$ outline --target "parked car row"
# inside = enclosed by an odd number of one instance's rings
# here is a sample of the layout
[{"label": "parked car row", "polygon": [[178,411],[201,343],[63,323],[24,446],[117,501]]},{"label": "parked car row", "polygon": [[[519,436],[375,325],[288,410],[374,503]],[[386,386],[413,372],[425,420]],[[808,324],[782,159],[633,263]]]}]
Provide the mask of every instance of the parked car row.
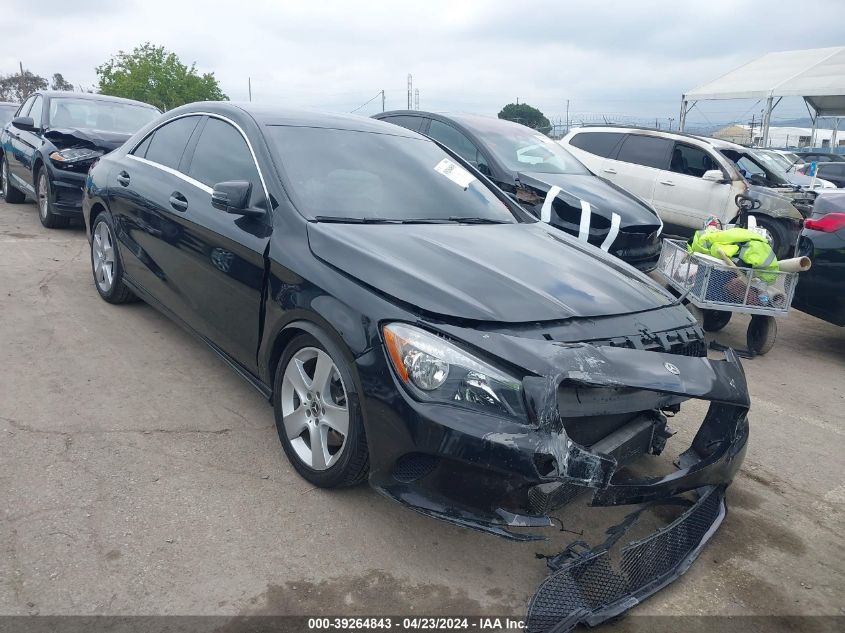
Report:
[{"label": "parked car row", "polygon": [[[682,544],[662,553],[659,569],[640,556],[612,615],[656,591],[685,570],[725,515],[724,492],[745,459],[750,399],[740,361],[730,350],[722,360],[708,359],[703,330],[678,299],[622,259],[646,271],[657,257],[663,217],[691,230],[701,226],[703,208],[727,221],[736,216],[734,195],[753,190],[723,150],[696,137],[668,138],[631,129],[582,130],[561,145],[512,122],[413,111],[385,113],[373,119],[223,102],[189,104],[161,114],[149,105],[85,95],[72,105],[65,93],[39,93],[23,104],[0,138],[5,196],[13,201],[37,195],[42,222],[48,227],[82,210],[96,291],[109,304],[143,299],[195,335],[271,402],[281,447],[298,473],[317,487],[342,487],[367,480],[377,491],[427,516],[503,537],[524,540],[538,537],[516,529],[552,527],[552,513],[584,493],[596,507],[683,499],[690,505],[661,534],[682,534]],[[634,459],[662,453],[673,433],[666,423],[691,398],[711,403],[690,447],[679,455],[675,472],[617,476]],[[759,222],[785,243],[800,217],[788,198],[785,207],[760,207]],[[603,587],[610,574],[597,570],[592,583]],[[820,217],[814,231],[828,232],[828,221]]]}]

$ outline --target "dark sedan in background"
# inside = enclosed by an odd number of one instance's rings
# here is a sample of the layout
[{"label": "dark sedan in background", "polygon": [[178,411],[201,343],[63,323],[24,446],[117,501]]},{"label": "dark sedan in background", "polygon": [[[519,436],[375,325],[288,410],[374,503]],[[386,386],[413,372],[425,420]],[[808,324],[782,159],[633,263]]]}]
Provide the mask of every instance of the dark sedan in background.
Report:
[{"label": "dark sedan in background", "polygon": [[448,147],[505,191],[514,196],[521,205],[543,221],[602,249],[645,272],[655,269],[660,251],[660,235],[662,224],[655,211],[642,201],[606,180],[596,177],[577,159],[557,143],[536,130],[508,121],[486,117],[461,114],[444,115],[414,110],[384,112],[373,117],[424,134]]},{"label": "dark sedan in background", "polygon": [[159,110],[145,103],[109,96],[77,92],[39,91],[29,96],[0,134],[0,176],[5,200],[12,203],[23,202],[27,195],[37,200],[41,224],[49,228],[65,227],[73,217],[81,218],[82,187],[89,167],[97,158],[119,146],[135,132],[160,114]]},{"label": "dark sedan in background", "polygon": [[793,306],[802,311],[839,326],[845,326],[845,192],[831,191],[822,194],[817,198],[811,218],[806,219],[796,249],[796,255],[809,257],[812,261],[812,269],[800,274],[793,302]]}]

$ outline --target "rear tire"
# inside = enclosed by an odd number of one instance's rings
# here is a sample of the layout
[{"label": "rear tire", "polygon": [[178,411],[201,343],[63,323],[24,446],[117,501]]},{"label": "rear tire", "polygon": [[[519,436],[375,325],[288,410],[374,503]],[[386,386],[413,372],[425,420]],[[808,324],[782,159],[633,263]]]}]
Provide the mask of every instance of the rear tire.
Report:
[{"label": "rear tire", "polygon": [[294,469],[310,483],[321,488],[332,488],[356,485],[366,479],[369,469],[369,453],[352,365],[345,354],[326,336],[322,341],[309,334],[302,334],[294,338],[285,348],[276,370],[273,399],[276,427],[283,448]]},{"label": "rear tire", "polygon": [[70,218],[57,215],[53,212],[52,191],[52,187],[47,169],[42,165],[37,172],[36,181],[36,201],[38,205],[39,213],[39,218],[43,226],[47,228],[66,228],[69,224]]},{"label": "rear tire", "polygon": [[794,245],[789,243],[789,237],[787,227],[783,220],[762,215],[754,215],[758,227],[766,229],[771,237],[772,243],[771,245],[776,257],[781,260],[786,257],[791,249]]},{"label": "rear tire", "polygon": [[2,197],[6,202],[15,204],[24,202],[25,198],[25,194],[13,186],[10,181],[7,162],[4,154],[0,159],[0,188],[2,188]]},{"label": "rear tire", "polygon": [[138,299],[126,285],[123,280],[123,271],[114,230],[111,220],[107,212],[102,212],[96,218],[92,228],[91,259],[94,284],[101,298],[110,303],[115,304],[129,303]]}]

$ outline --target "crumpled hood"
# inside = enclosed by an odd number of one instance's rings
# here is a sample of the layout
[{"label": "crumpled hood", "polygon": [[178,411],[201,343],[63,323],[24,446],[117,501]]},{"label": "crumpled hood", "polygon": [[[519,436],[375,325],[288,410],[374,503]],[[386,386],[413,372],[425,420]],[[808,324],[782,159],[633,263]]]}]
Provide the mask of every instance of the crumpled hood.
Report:
[{"label": "crumpled hood", "polygon": [[532,172],[519,172],[517,176],[522,184],[545,193],[553,186],[558,186],[561,190],[557,197],[580,212],[580,201],[583,200],[589,203],[593,213],[609,218],[613,212],[620,216],[622,227],[637,225],[651,225],[657,228],[661,223],[657,215],[641,201],[613,183],[590,174],[552,174]]},{"label": "crumpled hood", "polygon": [[366,225],[309,223],[308,228],[309,245],[315,256],[348,275],[396,299],[428,313],[463,319],[512,323],[559,320],[574,317],[593,317],[644,311],[669,305],[673,298],[650,279],[602,252],[544,224],[460,225]]},{"label": "crumpled hood", "polygon": [[53,128],[46,131],[44,136],[49,139],[55,144],[64,146],[81,145],[103,150],[109,152],[120,146],[131,137],[131,134],[104,131],[86,128],[73,129],[63,128]]}]

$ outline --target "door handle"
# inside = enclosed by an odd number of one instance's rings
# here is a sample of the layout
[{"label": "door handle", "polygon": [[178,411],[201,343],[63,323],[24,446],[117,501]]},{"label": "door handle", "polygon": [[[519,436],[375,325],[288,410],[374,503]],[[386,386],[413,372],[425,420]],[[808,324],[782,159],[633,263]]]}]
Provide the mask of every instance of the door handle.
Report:
[{"label": "door handle", "polygon": [[609,168],[605,168],[607,169],[603,169],[604,172],[612,174],[617,174],[617,171],[613,169]]},{"label": "door handle", "polygon": [[130,181],[130,177],[128,173],[124,169],[124,171],[119,172],[116,179],[119,184],[125,187],[129,185]]},{"label": "door handle", "polygon": [[184,195],[177,191],[172,193],[169,199],[170,204],[173,209],[183,212],[187,210],[188,206],[188,202]]},{"label": "door handle", "polygon": [[675,184],[671,181],[663,180],[659,183],[668,186],[675,186]]}]

